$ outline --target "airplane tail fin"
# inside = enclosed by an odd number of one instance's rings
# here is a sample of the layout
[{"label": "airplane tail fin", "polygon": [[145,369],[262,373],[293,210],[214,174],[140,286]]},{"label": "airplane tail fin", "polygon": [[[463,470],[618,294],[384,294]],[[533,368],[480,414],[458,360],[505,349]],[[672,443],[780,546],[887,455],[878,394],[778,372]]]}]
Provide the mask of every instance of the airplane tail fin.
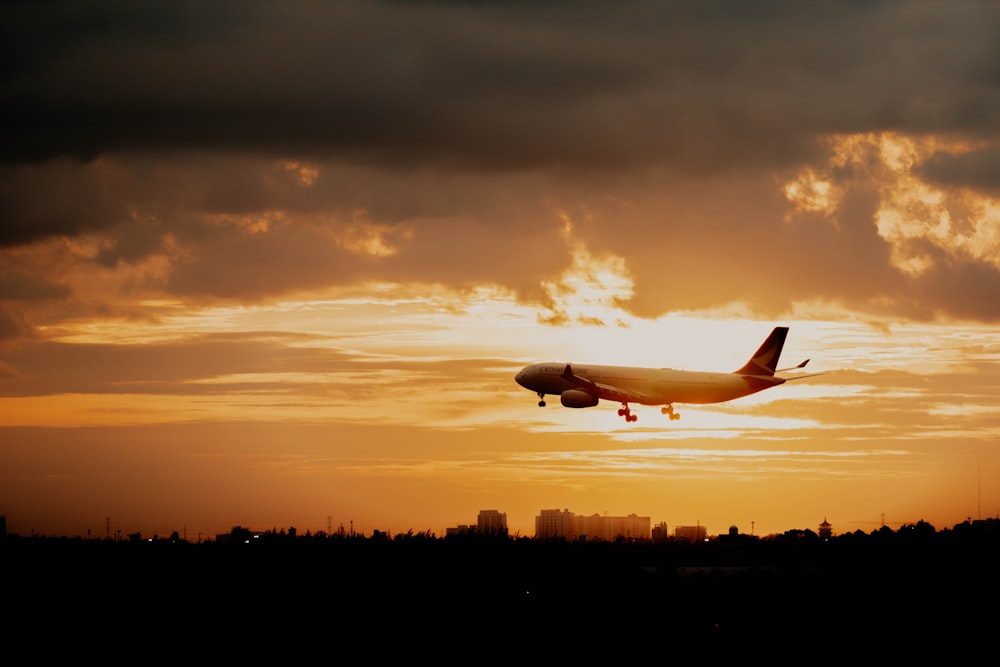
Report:
[{"label": "airplane tail fin", "polygon": [[788,332],[788,327],[775,327],[767,338],[747,363],[734,373],[742,375],[773,376],[777,368],[779,358]]}]

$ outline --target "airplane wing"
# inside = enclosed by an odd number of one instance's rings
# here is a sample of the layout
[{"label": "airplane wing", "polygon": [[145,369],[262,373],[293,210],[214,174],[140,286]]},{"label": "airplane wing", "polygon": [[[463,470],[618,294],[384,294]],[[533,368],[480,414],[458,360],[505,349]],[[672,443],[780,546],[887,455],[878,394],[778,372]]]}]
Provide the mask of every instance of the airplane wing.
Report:
[{"label": "airplane wing", "polygon": [[574,374],[570,364],[567,364],[561,376],[564,379],[575,384],[592,395],[602,399],[624,403],[633,402],[638,403],[651,402],[650,397],[645,394],[603,383],[598,383]]}]

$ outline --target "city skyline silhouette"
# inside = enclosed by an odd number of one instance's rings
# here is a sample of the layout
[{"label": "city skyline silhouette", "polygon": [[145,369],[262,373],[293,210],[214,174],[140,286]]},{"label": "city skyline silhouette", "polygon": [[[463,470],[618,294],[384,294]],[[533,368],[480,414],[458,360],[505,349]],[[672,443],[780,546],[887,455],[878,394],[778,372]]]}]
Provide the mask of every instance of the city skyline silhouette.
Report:
[{"label": "city skyline silhouette", "polygon": [[195,543],[172,539],[115,540],[8,535],[0,540],[10,637],[51,635],[46,654],[66,657],[110,633],[116,651],[142,654],[187,636],[196,637],[199,656],[226,656],[248,635],[258,656],[284,657],[306,637],[361,643],[383,657],[404,657],[418,648],[446,661],[468,658],[468,651],[496,649],[496,632],[507,647],[521,632],[549,637],[530,650],[532,656],[556,659],[615,656],[657,645],[713,658],[762,654],[799,659],[829,642],[869,656],[915,657],[939,650],[959,659],[978,655],[992,643],[995,616],[983,603],[1000,586],[1000,519],[983,519],[939,530],[923,522],[896,530],[858,531],[824,539],[811,530],[793,530],[771,537],[721,536],[708,541],[664,540],[589,542],[463,533],[442,538],[423,534],[329,535],[233,528],[228,539]]}]

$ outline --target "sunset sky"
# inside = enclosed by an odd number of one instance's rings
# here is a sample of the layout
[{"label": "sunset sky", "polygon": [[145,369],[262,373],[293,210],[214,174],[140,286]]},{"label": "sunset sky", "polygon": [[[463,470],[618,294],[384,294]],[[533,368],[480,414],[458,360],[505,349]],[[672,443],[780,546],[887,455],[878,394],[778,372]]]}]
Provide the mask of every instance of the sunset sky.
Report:
[{"label": "sunset sky", "polygon": [[[0,104],[6,119],[0,165],[0,508],[11,533],[105,536],[106,531],[208,538],[231,528],[435,532],[474,521],[482,508],[506,511],[511,532],[531,536],[540,509],[650,517],[651,522],[766,534],[831,522],[836,534],[924,520],[939,528],[1000,513],[1000,9],[995,2],[553,0],[536,2],[250,0],[243,2],[66,0],[0,4]],[[677,406],[684,418],[671,422],[654,407],[633,406],[636,424],[617,417],[615,403],[571,411],[552,398],[545,409],[512,378],[528,362],[561,361],[728,371],[739,368],[776,325],[791,327],[781,362],[824,374],[716,406]]]}]

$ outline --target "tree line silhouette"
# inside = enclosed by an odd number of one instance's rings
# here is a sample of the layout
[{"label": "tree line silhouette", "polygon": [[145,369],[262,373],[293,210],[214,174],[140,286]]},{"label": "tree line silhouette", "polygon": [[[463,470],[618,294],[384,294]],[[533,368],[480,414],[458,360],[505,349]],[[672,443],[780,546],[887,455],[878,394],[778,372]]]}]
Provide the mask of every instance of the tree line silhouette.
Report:
[{"label": "tree line silhouette", "polygon": [[7,584],[7,607],[17,611],[6,624],[13,634],[43,625],[62,636],[85,642],[113,628],[130,644],[144,645],[225,625],[249,640],[333,637],[362,644],[382,656],[404,647],[409,657],[420,646],[467,648],[474,638],[495,633],[508,638],[543,635],[548,638],[542,649],[550,658],[591,658],[641,642],[663,643],[689,642],[701,650],[738,653],[757,645],[793,646],[807,638],[811,645],[826,636],[891,642],[898,658],[906,642],[950,644],[952,659],[992,634],[996,623],[994,595],[1000,590],[1000,519],[988,519],[937,530],[926,522],[821,537],[812,530],[791,530],[771,536],[726,535],[695,543],[675,539],[596,542],[546,540],[468,533],[439,537],[429,532],[356,534],[271,530],[258,533],[237,525],[226,538],[191,543],[176,535],[128,541],[7,535],[0,544]]}]

